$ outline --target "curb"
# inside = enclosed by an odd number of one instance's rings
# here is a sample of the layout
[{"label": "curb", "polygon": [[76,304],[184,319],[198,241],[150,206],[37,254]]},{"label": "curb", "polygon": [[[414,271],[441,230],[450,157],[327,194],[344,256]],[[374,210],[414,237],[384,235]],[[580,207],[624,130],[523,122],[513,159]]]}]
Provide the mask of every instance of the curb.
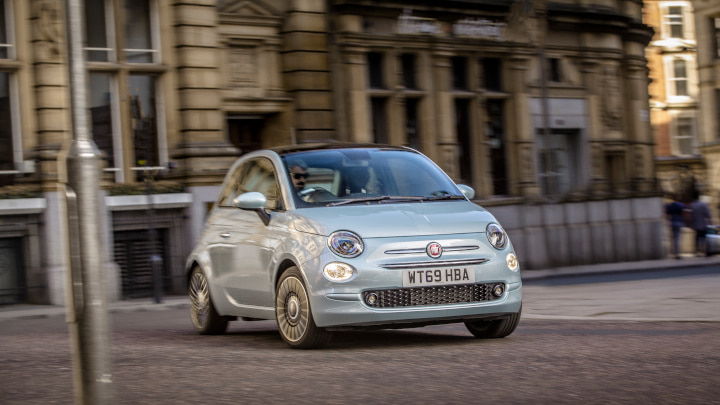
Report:
[{"label": "curb", "polygon": [[[160,303],[153,302],[152,298],[120,301],[108,304],[108,313],[122,313],[152,311],[159,311],[171,309],[175,309],[190,308],[190,303],[189,298],[185,296],[168,296]],[[22,319],[30,319],[47,318],[57,316],[67,316],[66,306],[21,304],[5,307],[0,307],[0,322],[7,320]]]}]

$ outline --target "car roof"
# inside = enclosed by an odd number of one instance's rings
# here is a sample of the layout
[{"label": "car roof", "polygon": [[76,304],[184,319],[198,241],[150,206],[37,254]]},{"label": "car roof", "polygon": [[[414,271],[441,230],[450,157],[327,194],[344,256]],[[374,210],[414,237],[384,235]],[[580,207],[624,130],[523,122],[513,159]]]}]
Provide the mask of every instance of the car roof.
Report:
[{"label": "car roof", "polygon": [[321,143],[310,143],[294,145],[290,145],[275,147],[269,149],[280,155],[284,155],[290,153],[317,150],[340,149],[362,148],[367,149],[381,149],[415,151],[406,147],[381,144],[363,143],[339,142],[323,142]]}]

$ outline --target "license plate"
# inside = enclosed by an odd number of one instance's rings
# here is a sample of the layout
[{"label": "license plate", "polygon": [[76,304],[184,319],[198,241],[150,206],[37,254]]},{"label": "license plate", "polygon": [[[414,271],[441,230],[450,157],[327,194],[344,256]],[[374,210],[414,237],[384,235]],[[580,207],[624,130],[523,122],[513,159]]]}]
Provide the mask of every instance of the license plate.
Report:
[{"label": "license plate", "polygon": [[426,269],[403,270],[403,287],[415,287],[473,283],[475,282],[475,273],[471,268],[462,267],[458,268]]}]

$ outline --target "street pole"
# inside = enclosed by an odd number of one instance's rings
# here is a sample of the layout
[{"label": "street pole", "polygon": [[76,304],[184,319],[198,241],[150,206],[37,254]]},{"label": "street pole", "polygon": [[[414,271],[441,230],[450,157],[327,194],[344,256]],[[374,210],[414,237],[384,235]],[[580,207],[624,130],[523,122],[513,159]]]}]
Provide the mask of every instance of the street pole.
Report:
[{"label": "street pole", "polygon": [[[81,0],[66,0],[66,17],[73,139],[67,155],[68,196],[75,196],[68,205],[70,226],[76,228],[77,232],[70,232],[71,244],[71,269],[68,275],[72,287],[67,293],[72,294],[71,301],[74,305],[68,305],[67,312],[74,346],[76,400],[77,404],[109,404],[113,402],[111,390],[112,376],[110,370],[110,338],[105,279],[102,256],[104,251],[99,224],[102,220],[99,211],[100,155],[90,133],[86,95],[87,84],[82,44],[83,28]],[[71,212],[74,207],[77,211]]]}]

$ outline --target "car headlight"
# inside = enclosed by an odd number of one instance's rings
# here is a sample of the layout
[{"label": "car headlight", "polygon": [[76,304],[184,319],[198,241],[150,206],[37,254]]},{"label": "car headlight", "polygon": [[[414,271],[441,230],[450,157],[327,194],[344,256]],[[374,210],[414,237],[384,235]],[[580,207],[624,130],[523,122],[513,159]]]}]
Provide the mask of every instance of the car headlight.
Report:
[{"label": "car headlight", "polygon": [[486,226],[486,234],[489,241],[492,246],[497,249],[503,249],[507,244],[508,239],[506,234],[502,228],[497,224],[491,223]]},{"label": "car headlight", "polygon": [[358,256],[364,251],[364,245],[361,238],[353,232],[345,231],[338,231],[331,234],[328,238],[328,245],[331,251],[339,256],[346,258],[353,258]]}]

